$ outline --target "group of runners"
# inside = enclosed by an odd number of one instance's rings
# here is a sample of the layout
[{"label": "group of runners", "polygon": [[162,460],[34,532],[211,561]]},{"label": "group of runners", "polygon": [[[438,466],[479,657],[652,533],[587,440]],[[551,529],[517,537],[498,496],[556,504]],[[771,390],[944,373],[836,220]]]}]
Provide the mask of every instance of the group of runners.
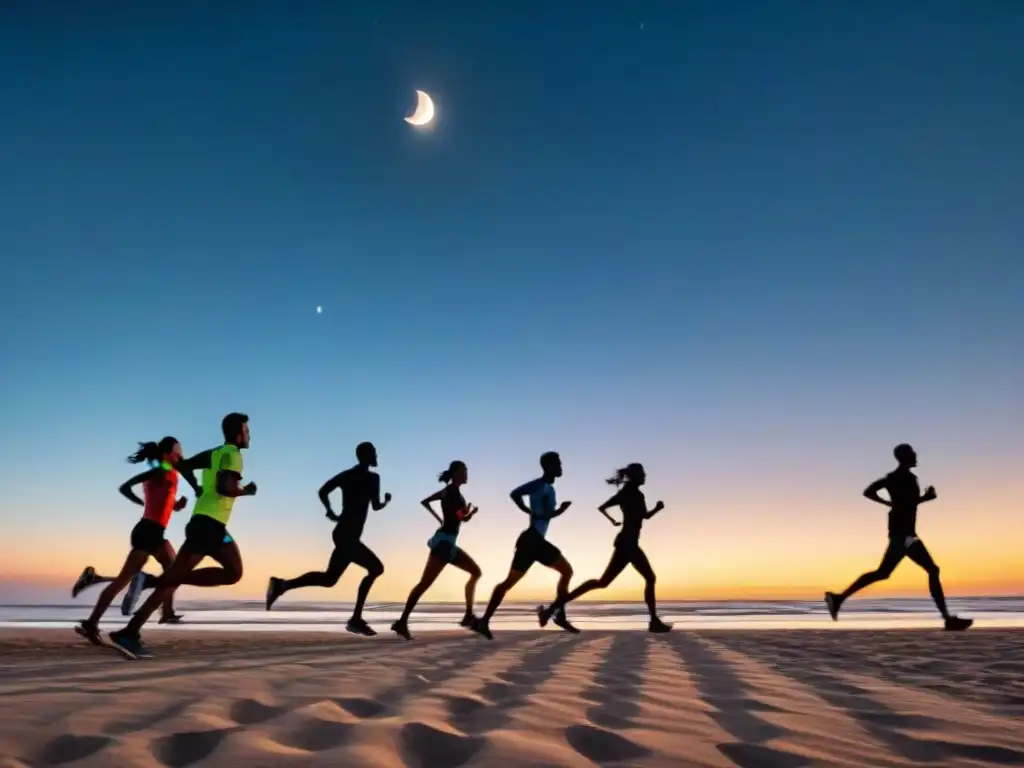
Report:
[{"label": "group of runners", "polygon": [[[243,575],[241,552],[227,529],[236,498],[257,494],[255,482],[243,483],[243,453],[250,445],[249,418],[244,413],[230,413],[222,419],[223,445],[186,458],[176,438],[143,444],[127,460],[137,464],[149,462],[152,468],[129,479],[119,490],[127,499],[143,507],[143,515],[131,532],[129,553],[117,577],[103,577],[87,566],[71,590],[74,597],[92,585],[106,583],[89,617],[76,626],[76,631],[95,645],[105,644],[98,627],[100,619],[116,597],[127,588],[121,608],[130,619],[124,628],[109,633],[109,642],[131,660],[152,656],[141,638],[141,629],[159,609],[159,623],[181,623],[172,601],[179,586],[214,587],[236,584]],[[551,622],[567,632],[579,632],[566,616],[565,605],[592,591],[608,587],[629,564],[645,579],[644,597],[649,613],[649,632],[662,633],[672,629],[657,614],[654,571],[639,542],[642,524],[665,507],[660,501],[649,509],[642,488],[647,480],[643,465],[634,463],[618,470],[607,482],[618,490],[597,509],[615,526],[620,528],[605,573],[569,590],[574,571],[562,552],[546,538],[551,520],[567,512],[572,502],[556,502],[555,483],[563,474],[561,457],[554,451],[540,456],[541,476],[514,489],[509,496],[529,520],[517,540],[507,577],[495,587],[482,617],[474,614],[475,590],[482,572],[477,562],[457,544],[461,527],[476,515],[478,508],[466,502],[462,490],[469,480],[468,466],[456,460],[437,478],[443,487],[420,502],[440,525],[428,542],[429,554],[419,582],[412,589],[399,619],[390,627],[397,635],[410,640],[409,619],[418,602],[449,563],[467,573],[466,606],[460,625],[491,640],[490,621],[506,596],[536,562],[558,573],[555,600],[536,609],[540,626]],[[369,637],[377,633],[361,615],[371,588],[384,571],[384,564],[361,539],[370,508],[379,511],[391,502],[391,494],[381,494],[377,450],[366,441],[356,447],[356,464],[328,480],[318,492],[329,519],[334,522],[334,549],[325,571],[312,571],[292,579],[270,577],[266,594],[267,611],[285,594],[304,587],[333,587],[351,563],[365,570],[347,630]],[[966,630],[973,622],[948,613],[937,567],[916,532],[917,507],[938,497],[931,486],[922,494],[913,470],[918,460],[912,448],[905,444],[896,447],[897,469],[867,487],[864,496],[889,507],[889,543],[879,568],[859,577],[843,593],[825,593],[825,604],[834,620],[846,599],[872,583],[888,578],[902,559],[908,557],[928,573],[931,594],[948,630]],[[172,512],[186,508],[187,498],[178,495],[178,477],[184,477],[196,496],[183,544],[176,553],[165,535]],[[164,568],[160,577],[143,570],[151,556]],[[334,513],[330,497],[336,489],[342,492],[341,512]],[[149,588],[150,596],[135,610],[140,594]],[[197,567],[208,556],[217,566]],[[621,521],[608,513],[618,506]],[[143,486],[141,500],[133,489]],[[877,494],[886,489],[888,500]]]}]

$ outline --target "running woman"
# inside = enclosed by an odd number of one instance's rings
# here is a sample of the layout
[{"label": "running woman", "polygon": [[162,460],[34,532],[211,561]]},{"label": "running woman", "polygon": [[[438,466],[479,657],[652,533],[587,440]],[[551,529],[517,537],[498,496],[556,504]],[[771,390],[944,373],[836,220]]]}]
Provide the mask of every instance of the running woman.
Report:
[{"label": "running woman", "polygon": [[[844,602],[855,593],[876,582],[888,579],[905,556],[918,565],[928,574],[931,595],[944,621],[946,630],[963,631],[972,626],[973,620],[961,618],[950,614],[947,608],[937,566],[915,531],[918,505],[938,498],[934,487],[928,486],[922,495],[917,477],[911,470],[917,466],[917,454],[909,444],[899,444],[894,450],[894,456],[898,463],[897,469],[868,486],[863,495],[874,502],[889,507],[888,522],[889,542],[878,569],[859,576],[843,593],[825,592],[826,606],[833,620],[837,620],[839,612]],[[888,500],[878,496],[881,489],[887,490]]]},{"label": "running woman", "polygon": [[[292,580],[270,577],[266,595],[266,609],[270,610],[277,599],[291,590],[313,586],[328,588],[334,587],[350,563],[354,563],[368,571],[359,586],[353,613],[346,626],[349,632],[371,637],[377,633],[362,617],[364,605],[373,584],[384,572],[383,563],[361,540],[370,505],[376,512],[384,509],[391,500],[391,494],[387,493],[380,499],[380,476],[370,469],[378,466],[377,452],[372,443],[364,442],[356,447],[357,464],[330,479],[320,488],[319,497],[325,508],[327,518],[336,523],[333,533],[334,549],[325,572],[309,572]],[[333,512],[329,496],[336,489],[342,489],[342,510],[339,516]]]},{"label": "running woman", "polygon": [[[549,452],[541,456],[540,460],[543,476],[517,488],[510,493],[510,497],[517,506],[530,517],[529,525],[518,537],[510,570],[506,579],[495,587],[484,616],[472,624],[471,629],[489,639],[493,639],[489,623],[508,591],[518,583],[534,563],[538,562],[558,572],[557,596],[562,597],[568,593],[568,587],[573,574],[573,569],[559,549],[545,539],[550,520],[564,513],[572,503],[567,501],[556,507],[555,482],[564,473],[559,453]],[[555,616],[554,623],[565,630],[575,633],[579,631],[568,621],[563,608]],[[525,496],[529,499],[529,507],[523,502]]]},{"label": "running woman", "polygon": [[[666,624],[657,616],[655,593],[656,577],[646,555],[638,543],[643,522],[664,509],[664,504],[659,500],[651,511],[647,509],[645,496],[641,490],[646,481],[646,474],[642,464],[634,463],[617,471],[606,483],[620,487],[616,494],[597,508],[614,526],[623,528],[615,538],[613,553],[601,578],[586,581],[564,597],[560,597],[548,607],[540,606],[537,611],[541,627],[545,626],[555,612],[563,609],[564,605],[593,590],[607,588],[627,565],[632,565],[645,580],[644,598],[648,608],[650,618],[648,631],[654,633],[663,633],[671,630],[671,625]],[[615,505],[619,507],[622,517],[621,522],[614,519],[607,510]]]},{"label": "running woman", "polygon": [[[108,635],[113,644],[129,659],[148,658],[152,655],[142,641],[140,635],[141,629],[170,593],[182,585],[209,587],[233,585],[241,579],[243,568],[241,554],[227,527],[236,497],[255,496],[257,489],[255,483],[242,484],[243,460],[241,452],[250,447],[250,431],[247,414],[230,413],[222,421],[223,445],[196,455],[179,465],[183,474],[202,468],[202,492],[196,500],[191,518],[185,529],[185,540],[169,568],[158,580],[151,594],[124,628]],[[196,568],[206,556],[218,562],[218,567]]]},{"label": "running woman", "polygon": [[[457,539],[462,524],[471,520],[478,511],[477,507],[467,504],[461,492],[461,487],[468,482],[468,469],[463,461],[453,461],[447,470],[438,475],[438,480],[446,486],[420,502],[441,525],[427,543],[430,552],[421,579],[411,591],[401,617],[391,627],[392,631],[408,640],[412,639],[408,627],[409,616],[419,600],[449,563],[469,574],[465,589],[466,611],[460,623],[461,627],[471,627],[475,620],[473,606],[476,586],[481,574],[479,566],[466,552],[457,546]],[[442,514],[438,515],[431,505],[436,501],[440,501]]]},{"label": "running woman", "polygon": [[[127,461],[134,464],[146,462],[157,465],[144,472],[136,475],[124,483],[118,491],[129,500],[143,507],[143,515],[132,530],[130,538],[131,548],[118,575],[112,578],[99,576],[91,566],[85,569],[72,590],[73,597],[87,587],[99,583],[108,582],[98,599],[90,616],[75,627],[76,632],[94,644],[102,645],[98,623],[116,596],[139,575],[151,588],[156,578],[142,570],[150,557],[154,557],[166,571],[174,560],[175,550],[165,536],[166,527],[173,512],[183,510],[188,500],[184,496],[177,498],[178,473],[175,467],[182,459],[182,450],[177,438],[168,436],[157,442],[140,443],[137,451],[128,457]],[[173,592],[169,592],[162,604],[162,623],[177,623],[180,619],[173,610]],[[134,487],[141,484],[145,501],[136,495]],[[198,495],[200,489],[193,487]]]}]

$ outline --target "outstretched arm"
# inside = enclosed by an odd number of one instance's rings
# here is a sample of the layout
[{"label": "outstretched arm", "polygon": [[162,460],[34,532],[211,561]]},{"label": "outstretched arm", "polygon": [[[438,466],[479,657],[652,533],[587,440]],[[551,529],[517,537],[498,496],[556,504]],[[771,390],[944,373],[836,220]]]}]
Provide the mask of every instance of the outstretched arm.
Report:
[{"label": "outstretched arm", "polygon": [[159,476],[157,475],[164,470],[155,468],[139,474],[131,478],[119,487],[119,492],[130,501],[140,506],[145,506],[144,500],[140,499],[133,489],[137,485]]},{"label": "outstretched arm", "polygon": [[437,520],[439,524],[443,524],[443,518],[435,511],[431,505],[432,503],[441,499],[445,490],[442,489],[422,500],[421,503],[433,517]]},{"label": "outstretched arm", "polygon": [[886,486],[886,479],[884,478],[875,481],[866,488],[863,493],[864,497],[884,506],[891,507],[892,505],[891,501],[884,499],[878,495],[878,492]]},{"label": "outstretched arm", "polygon": [[617,527],[621,526],[621,522],[616,520],[608,514],[607,510],[611,507],[619,504],[620,493],[617,493],[597,508],[609,521],[613,525]]}]

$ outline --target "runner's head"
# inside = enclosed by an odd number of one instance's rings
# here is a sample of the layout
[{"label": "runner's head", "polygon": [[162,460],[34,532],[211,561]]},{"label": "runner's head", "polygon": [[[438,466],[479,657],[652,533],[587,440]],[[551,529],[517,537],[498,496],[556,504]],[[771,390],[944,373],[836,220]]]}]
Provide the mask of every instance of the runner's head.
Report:
[{"label": "runner's head", "polygon": [[227,415],[222,421],[222,428],[225,444],[231,444],[235,445],[240,449],[247,449],[250,444],[250,432],[248,423],[249,417],[245,414],[235,412]]},{"label": "runner's head", "polygon": [[638,486],[645,484],[646,476],[644,468],[640,463],[631,463],[625,467],[618,469],[612,477],[607,479],[606,483],[618,486],[628,483]]},{"label": "runner's head", "polygon": [[182,449],[177,439],[168,435],[158,442],[139,443],[139,449],[127,458],[130,463],[137,464],[145,462],[155,463],[165,463],[171,466],[175,465],[182,459]]},{"label": "runner's head", "polygon": [[540,464],[545,477],[554,479],[562,476],[563,472],[562,464],[560,456],[557,452],[550,451],[543,454],[540,458]]},{"label": "runner's head", "polygon": [[447,484],[451,483],[458,486],[468,483],[468,468],[464,462],[457,460],[451,462],[448,469],[438,475],[439,482]]},{"label": "runner's head", "polygon": [[369,442],[362,442],[356,448],[356,455],[358,463],[365,467],[374,467],[378,466],[378,458],[375,446]]},{"label": "runner's head", "polygon": [[895,447],[894,452],[894,456],[901,466],[911,468],[917,466],[917,455],[913,448],[908,444],[903,443]]}]

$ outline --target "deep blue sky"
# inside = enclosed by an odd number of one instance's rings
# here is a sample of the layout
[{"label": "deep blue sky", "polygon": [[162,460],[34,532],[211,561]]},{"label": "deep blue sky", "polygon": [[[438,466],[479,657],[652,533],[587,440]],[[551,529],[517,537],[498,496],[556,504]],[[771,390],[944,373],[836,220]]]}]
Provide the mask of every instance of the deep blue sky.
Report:
[{"label": "deep blue sky", "polygon": [[[70,574],[98,551],[116,568],[135,512],[114,494],[134,442],[175,433],[191,451],[217,443],[220,416],[236,408],[252,415],[253,443],[246,470],[262,494],[240,503],[233,525],[251,566],[245,588],[257,593],[267,572],[322,562],[330,546],[314,493],[324,479],[350,463],[355,442],[374,439],[396,506],[372,520],[366,537],[385,557],[410,563],[387,595],[405,594],[432,528],[414,502],[434,489],[433,475],[455,457],[469,462],[481,516],[465,546],[487,553],[485,587],[503,576],[520,518],[503,499],[506,490],[535,474],[538,453],[555,447],[566,457],[564,492],[580,505],[551,532],[587,571],[602,566],[612,532],[590,511],[607,493],[600,479],[622,462],[647,462],[653,496],[677,510],[648,544],[666,574],[704,552],[772,546],[781,565],[800,560],[808,541],[841,540],[866,568],[880,555],[882,517],[855,501],[862,486],[889,467],[894,442],[915,440],[938,485],[963,490],[934,514],[952,545],[975,537],[983,553],[1024,494],[1020,480],[1024,331],[1024,4],[1013,2],[677,2],[657,3],[56,3],[6,2],[0,9],[0,468],[4,513],[0,550],[17,572]],[[403,122],[418,87],[434,95],[439,111],[435,131],[419,133]],[[731,584],[728,572],[680,570],[679,583]],[[806,575],[779,573],[773,584],[801,584]]]}]

